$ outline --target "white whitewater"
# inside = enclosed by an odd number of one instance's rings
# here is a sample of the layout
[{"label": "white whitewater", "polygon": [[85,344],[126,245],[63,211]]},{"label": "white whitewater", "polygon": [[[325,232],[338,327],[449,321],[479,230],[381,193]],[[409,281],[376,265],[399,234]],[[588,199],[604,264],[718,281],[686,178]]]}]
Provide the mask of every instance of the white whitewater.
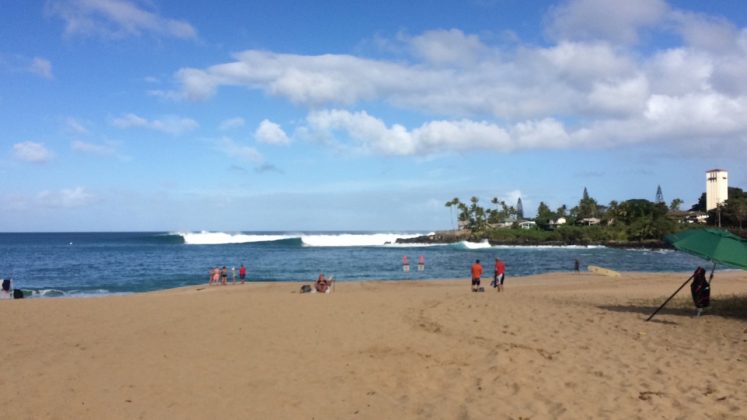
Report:
[{"label": "white whitewater", "polygon": [[272,234],[214,232],[203,231],[199,232],[180,232],[175,234],[183,237],[185,244],[194,245],[210,245],[233,244],[279,241],[300,238],[304,246],[317,247],[353,247],[393,245],[398,238],[411,238],[423,235],[422,233],[331,233],[294,233]]}]

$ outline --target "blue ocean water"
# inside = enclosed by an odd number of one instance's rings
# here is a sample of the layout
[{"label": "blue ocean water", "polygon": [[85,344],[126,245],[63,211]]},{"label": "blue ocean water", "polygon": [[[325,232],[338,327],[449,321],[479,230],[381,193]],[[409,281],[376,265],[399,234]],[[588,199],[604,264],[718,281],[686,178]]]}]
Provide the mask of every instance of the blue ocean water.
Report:
[{"label": "blue ocean water", "polygon": [[[582,268],[591,264],[622,271],[691,271],[704,261],[683,253],[669,250],[619,249],[600,247],[539,247],[491,246],[486,243],[460,243],[445,245],[394,245],[395,238],[416,236],[423,233],[329,232],[243,232],[235,233],[213,232],[131,232],[127,233],[0,233],[0,278],[13,277],[15,287],[34,291],[34,296],[75,296],[141,292],[207,283],[209,268],[227,265],[230,274],[231,266],[247,265],[249,281],[312,281],[322,271],[340,281],[379,279],[439,279],[468,277],[470,264],[476,259],[482,260],[488,274],[492,272],[492,263],[497,255],[507,263],[507,277],[572,270],[575,258],[581,262]],[[408,256],[411,266],[409,273],[402,270],[402,256]],[[419,255],[425,258],[425,271],[416,270]]]}]

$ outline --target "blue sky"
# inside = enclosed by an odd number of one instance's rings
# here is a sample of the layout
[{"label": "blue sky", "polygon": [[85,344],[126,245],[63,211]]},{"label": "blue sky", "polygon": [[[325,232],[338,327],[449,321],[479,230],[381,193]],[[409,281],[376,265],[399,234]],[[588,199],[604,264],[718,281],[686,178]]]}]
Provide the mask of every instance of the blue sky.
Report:
[{"label": "blue sky", "polygon": [[653,199],[659,184],[667,201],[680,197],[689,209],[705,189],[705,170],[716,168],[729,170],[730,185],[747,189],[747,11],[739,1],[691,1],[629,0],[623,9],[613,0],[537,1],[499,0],[445,1],[254,1],[250,2],[166,0],[33,0],[4,2],[0,28],[0,231],[219,230],[432,230],[452,227],[446,200],[478,196],[486,207],[493,196],[513,204],[520,197],[529,216],[542,200],[553,208],[577,205],[584,188],[601,204],[635,198]]}]

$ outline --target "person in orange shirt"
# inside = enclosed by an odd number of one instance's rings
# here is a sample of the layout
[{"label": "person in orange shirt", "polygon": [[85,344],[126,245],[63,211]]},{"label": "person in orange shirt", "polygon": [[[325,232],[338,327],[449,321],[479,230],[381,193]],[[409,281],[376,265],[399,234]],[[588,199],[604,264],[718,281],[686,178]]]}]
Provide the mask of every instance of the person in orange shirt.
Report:
[{"label": "person in orange shirt", "polygon": [[491,285],[496,288],[497,291],[500,292],[503,290],[503,286],[505,274],[505,263],[497,257],[495,260],[495,266],[494,279]]},{"label": "person in orange shirt", "polygon": [[481,264],[478,258],[473,265],[472,263],[471,270],[471,283],[473,292],[477,292],[479,289],[481,279],[480,278],[483,271]]}]

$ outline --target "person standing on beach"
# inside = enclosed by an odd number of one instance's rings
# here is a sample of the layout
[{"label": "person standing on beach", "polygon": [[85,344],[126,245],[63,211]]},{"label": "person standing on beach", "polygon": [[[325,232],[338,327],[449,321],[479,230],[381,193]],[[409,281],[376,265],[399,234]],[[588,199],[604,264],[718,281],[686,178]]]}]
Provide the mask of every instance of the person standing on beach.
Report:
[{"label": "person standing on beach", "polygon": [[425,264],[425,260],[423,255],[420,255],[418,258],[418,271],[424,271]]},{"label": "person standing on beach", "polygon": [[473,265],[472,263],[471,270],[471,283],[473,292],[477,292],[479,289],[481,278],[480,280],[483,269],[478,258],[477,259]]},{"label": "person standing on beach", "polygon": [[210,272],[210,276],[209,285],[215,284],[218,285],[220,280],[220,271],[218,267],[214,267]]},{"label": "person standing on beach", "polygon": [[227,270],[226,266],[224,266],[220,269],[221,283],[223,285],[227,285]]},{"label": "person standing on beach", "polygon": [[246,275],[246,268],[243,263],[240,265],[239,272],[239,276],[241,285],[242,284],[244,284]]},{"label": "person standing on beach", "polygon": [[232,266],[231,270],[232,280],[232,284],[236,284],[236,270],[235,266]]},{"label": "person standing on beach", "polygon": [[492,284],[496,289],[499,293],[503,290],[503,286],[505,274],[505,263],[496,256],[495,263],[494,279]]}]

